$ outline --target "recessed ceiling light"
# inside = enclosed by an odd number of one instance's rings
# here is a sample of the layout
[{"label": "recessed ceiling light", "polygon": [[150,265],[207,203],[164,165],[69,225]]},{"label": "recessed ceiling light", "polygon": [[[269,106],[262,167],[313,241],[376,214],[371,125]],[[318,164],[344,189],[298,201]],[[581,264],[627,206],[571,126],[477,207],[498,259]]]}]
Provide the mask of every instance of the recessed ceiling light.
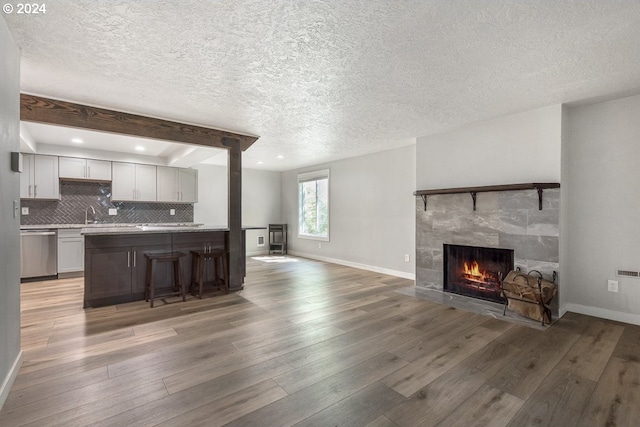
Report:
[{"label": "recessed ceiling light", "polygon": [[284,156],[280,154],[275,157],[278,159],[284,159]]},{"label": "recessed ceiling light", "polygon": [[135,150],[140,151],[145,151],[145,147],[141,146],[137,146],[136,145]]},{"label": "recessed ceiling light", "polygon": [[263,164],[264,164],[264,162],[260,160],[256,162],[256,163],[260,165]]},{"label": "recessed ceiling light", "polygon": [[82,144],[84,141],[80,138],[73,138],[72,137],[71,142],[78,144]]}]

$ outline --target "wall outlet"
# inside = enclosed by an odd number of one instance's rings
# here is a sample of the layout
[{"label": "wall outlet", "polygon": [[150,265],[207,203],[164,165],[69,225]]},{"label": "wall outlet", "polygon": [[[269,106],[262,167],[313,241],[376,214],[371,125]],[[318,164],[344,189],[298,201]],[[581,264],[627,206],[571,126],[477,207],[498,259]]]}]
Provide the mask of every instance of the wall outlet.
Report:
[{"label": "wall outlet", "polygon": [[265,237],[263,236],[257,236],[257,246],[260,247],[264,247],[265,245]]},{"label": "wall outlet", "polygon": [[112,216],[117,215],[117,208],[109,208],[108,213],[108,215]]},{"label": "wall outlet", "polygon": [[318,242],[318,247],[319,249],[322,248],[322,243],[320,242]]},{"label": "wall outlet", "polygon": [[608,291],[611,292],[617,293],[618,291],[618,281],[613,280],[609,280],[607,281],[608,287]]},{"label": "wall outlet", "polygon": [[169,214],[173,216],[174,214],[175,216],[175,209],[170,209],[170,210]]},{"label": "wall outlet", "polygon": [[29,207],[22,207],[21,210],[21,214],[24,215],[29,215]]},{"label": "wall outlet", "polygon": [[404,261],[406,262],[410,262],[410,256],[409,254],[405,254],[404,257]]}]

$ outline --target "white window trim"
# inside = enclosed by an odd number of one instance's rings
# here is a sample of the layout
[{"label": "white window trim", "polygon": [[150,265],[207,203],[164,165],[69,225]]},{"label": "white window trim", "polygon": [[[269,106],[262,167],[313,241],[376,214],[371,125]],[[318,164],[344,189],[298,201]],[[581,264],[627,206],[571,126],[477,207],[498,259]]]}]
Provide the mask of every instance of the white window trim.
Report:
[{"label": "white window trim", "polygon": [[[298,195],[298,221],[296,229],[297,237],[301,239],[320,241],[324,241],[326,242],[330,241],[331,224],[330,203],[330,191],[331,186],[330,171],[329,169],[320,170],[298,174],[298,189],[297,187]],[[303,234],[300,234],[300,198],[299,187],[300,183],[320,179],[327,178],[329,183],[327,191],[327,208],[329,219],[327,237],[316,236]]]}]

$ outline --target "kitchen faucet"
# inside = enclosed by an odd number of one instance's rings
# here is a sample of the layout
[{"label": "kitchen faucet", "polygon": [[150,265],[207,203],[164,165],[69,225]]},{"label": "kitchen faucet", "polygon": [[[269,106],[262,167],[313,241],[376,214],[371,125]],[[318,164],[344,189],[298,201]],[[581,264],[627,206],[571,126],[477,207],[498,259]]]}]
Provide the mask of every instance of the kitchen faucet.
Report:
[{"label": "kitchen faucet", "polygon": [[96,213],[94,208],[92,207],[94,206],[88,206],[85,210],[85,225],[89,224],[88,223],[88,210],[91,209],[93,216],[93,221],[91,222],[95,223],[95,217]]}]

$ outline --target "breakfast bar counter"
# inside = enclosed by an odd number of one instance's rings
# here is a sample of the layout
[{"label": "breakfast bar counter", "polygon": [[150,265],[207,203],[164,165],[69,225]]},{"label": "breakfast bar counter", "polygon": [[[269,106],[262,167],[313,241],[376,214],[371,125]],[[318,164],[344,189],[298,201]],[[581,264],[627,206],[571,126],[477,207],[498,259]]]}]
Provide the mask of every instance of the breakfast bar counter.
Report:
[{"label": "breakfast bar counter", "polygon": [[[179,251],[186,255],[180,260],[180,273],[187,290],[192,281],[192,250],[221,250],[229,251],[229,231],[227,227],[191,224],[187,225],[141,225],[86,227],[82,229],[85,242],[84,307],[96,307],[140,300],[144,299],[146,275],[146,261],[145,254]],[[156,276],[160,287],[170,287],[173,275],[168,264],[159,264]],[[247,227],[242,229],[242,277],[245,277],[245,229],[261,229],[265,227]],[[208,269],[209,277],[204,281],[214,281],[214,269]],[[240,287],[229,291],[242,290]]]}]

